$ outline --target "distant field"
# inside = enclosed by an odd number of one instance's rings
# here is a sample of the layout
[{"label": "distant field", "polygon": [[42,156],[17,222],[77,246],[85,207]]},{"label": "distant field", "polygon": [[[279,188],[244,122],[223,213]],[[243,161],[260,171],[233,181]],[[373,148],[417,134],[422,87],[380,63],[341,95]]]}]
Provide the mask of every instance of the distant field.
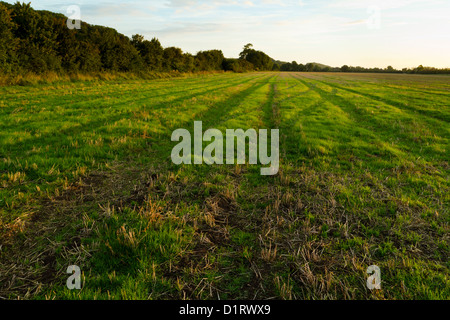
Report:
[{"label": "distant field", "polygon": [[[0,87],[0,298],[69,299],[450,299],[449,202],[450,76],[320,73],[252,73],[247,74],[225,74],[150,81],[134,80],[61,83],[48,85]],[[260,165],[173,165],[170,156],[174,144],[170,138],[173,130],[179,128],[193,129],[193,121],[203,121],[203,129],[280,129],[280,172],[275,176],[260,176]],[[83,290],[66,289],[67,266],[77,264],[83,272]],[[375,264],[381,268],[382,290],[369,291],[366,286],[366,268]]]}]

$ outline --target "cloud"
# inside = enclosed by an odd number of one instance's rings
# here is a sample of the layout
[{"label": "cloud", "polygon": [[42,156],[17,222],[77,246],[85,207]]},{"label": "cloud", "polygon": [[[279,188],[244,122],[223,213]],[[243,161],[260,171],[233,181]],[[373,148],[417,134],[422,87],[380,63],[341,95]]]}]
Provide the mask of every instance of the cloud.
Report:
[{"label": "cloud", "polygon": [[220,32],[226,30],[226,26],[222,24],[218,23],[196,23],[193,22],[189,23],[181,23],[174,25],[168,25],[160,29],[154,30],[146,30],[145,33],[153,33],[153,34],[157,33],[160,35],[170,36],[175,35],[196,34],[200,35],[204,33],[211,33]]},{"label": "cloud", "polygon": [[303,0],[247,0],[243,1],[231,0],[167,0],[166,5],[172,8],[188,10],[211,10],[218,9],[222,7],[226,7],[230,9],[248,8],[251,7],[259,8],[259,9],[270,6],[273,7],[288,7],[293,6],[300,7],[305,5]]},{"label": "cloud", "polygon": [[330,8],[361,9],[376,6],[382,9],[396,9],[405,7],[410,6],[416,4],[425,4],[429,5],[433,3],[434,4],[443,3],[443,1],[437,0],[436,1],[432,0],[376,0],[378,1],[370,0],[336,0],[327,6]]},{"label": "cloud", "polygon": [[361,20],[350,21],[343,24],[345,26],[351,26],[364,24],[368,23],[366,22],[368,21],[363,19]]},{"label": "cloud", "polygon": [[[158,9],[154,5],[142,1],[134,0],[132,1],[121,1],[120,3],[109,1],[99,1],[95,2],[91,1],[82,1],[76,4],[80,7],[81,14],[83,20],[83,16],[100,18],[109,17],[124,17],[129,16],[152,17]],[[45,5],[33,6],[34,8],[41,9],[41,7],[44,9],[59,12],[65,14],[67,9],[71,4],[59,2],[55,2]]]},{"label": "cloud", "polygon": [[262,4],[279,6],[280,7],[299,6],[301,7],[305,5],[304,1],[302,0],[262,0],[261,2]]},{"label": "cloud", "polygon": [[94,4],[83,5],[81,8],[82,12],[89,15],[114,16],[119,16],[123,17],[124,15],[133,16],[152,16],[151,11],[151,7],[140,4],[138,5],[135,3],[98,3]]}]

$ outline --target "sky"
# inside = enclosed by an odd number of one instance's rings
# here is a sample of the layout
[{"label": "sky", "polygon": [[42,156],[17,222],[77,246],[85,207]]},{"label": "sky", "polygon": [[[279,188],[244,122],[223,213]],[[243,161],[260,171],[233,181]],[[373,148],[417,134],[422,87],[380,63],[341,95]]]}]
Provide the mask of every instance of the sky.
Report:
[{"label": "sky", "polygon": [[274,59],[291,62],[295,60],[299,63],[317,62],[336,67],[344,65],[385,68],[389,65],[399,69],[406,67],[410,68],[419,66],[450,67],[450,0],[245,0],[152,0],[148,1],[130,0],[123,1],[105,0],[79,0],[75,1],[49,0],[36,1],[28,0],[34,9],[58,12],[69,16],[74,13],[66,11],[71,4],[80,7],[80,19],[91,24],[111,27],[128,36],[139,33],[147,39],[158,38],[164,47],[175,46],[193,54],[202,50],[221,49],[226,57],[237,57],[245,44],[252,43],[255,49],[263,51]]}]

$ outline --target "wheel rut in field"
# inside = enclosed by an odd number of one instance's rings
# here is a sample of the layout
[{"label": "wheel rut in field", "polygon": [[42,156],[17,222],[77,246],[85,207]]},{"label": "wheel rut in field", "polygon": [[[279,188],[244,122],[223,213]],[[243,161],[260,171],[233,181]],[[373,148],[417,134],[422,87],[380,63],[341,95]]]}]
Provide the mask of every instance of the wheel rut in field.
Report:
[{"label": "wheel rut in field", "polygon": [[391,106],[395,107],[412,114],[419,113],[430,118],[437,120],[441,120],[450,121],[450,119],[445,117],[443,114],[436,112],[429,111],[415,108],[413,108],[404,103],[390,99],[380,97],[374,94],[366,93],[356,90],[340,86],[334,83],[322,81],[318,79],[314,79],[314,80],[331,87],[345,91],[361,96],[363,96],[375,101],[384,103]]},{"label": "wheel rut in field", "polygon": [[[42,289],[65,277],[65,271],[57,268],[57,260],[61,258],[61,252],[56,252],[62,248],[63,253],[73,250],[79,251],[81,259],[87,259],[93,252],[85,252],[86,248],[82,246],[82,239],[87,235],[85,230],[79,225],[80,231],[75,237],[71,231],[66,237],[63,230],[68,227],[72,229],[74,221],[82,220],[82,213],[91,210],[113,207],[120,211],[123,207],[134,203],[138,204],[145,201],[149,176],[147,172],[149,167],[135,164],[119,163],[116,168],[105,171],[89,173],[78,182],[71,184],[61,195],[42,202],[41,207],[29,221],[24,226],[22,235],[18,238],[11,236],[15,243],[4,244],[1,252],[2,260],[0,267],[1,272],[0,281],[0,297],[13,296],[28,298],[40,293]],[[214,210],[218,228],[210,228],[203,226],[203,233],[215,243],[224,248],[229,247],[231,242],[224,233],[226,228],[239,228],[242,221],[235,214],[236,204],[226,195],[217,195],[205,200],[205,210]],[[202,119],[208,119],[211,124],[222,122],[232,109],[238,106],[241,101],[266,84],[263,80],[258,84],[259,77],[242,80],[236,84],[242,84],[253,82],[249,87],[237,92],[225,101],[212,106],[202,115]],[[198,251],[203,251],[204,245],[200,245],[194,250],[194,254],[186,259],[194,262],[198,260]],[[30,272],[29,264],[40,265],[37,270]],[[36,247],[37,239],[41,239],[40,244],[45,243],[44,247]],[[176,100],[181,101],[187,97],[181,97]],[[170,154],[171,149],[167,148],[166,153]],[[201,93],[214,92],[210,90]],[[68,243],[62,245],[61,241]],[[231,87],[235,84],[223,87]],[[188,125],[191,121],[184,123]]]},{"label": "wheel rut in field", "polygon": [[[106,124],[111,124],[119,120],[128,118],[132,115],[132,111],[129,110],[125,113],[121,113],[115,116],[109,116],[83,123],[83,125],[65,129],[59,131],[60,134],[68,136],[74,136],[86,130],[86,128],[93,129],[97,128]],[[244,81],[241,80],[236,82],[212,89],[203,90],[199,92],[187,94],[169,101],[162,102],[152,106],[150,110],[153,112],[159,110],[166,108],[169,104],[178,104],[190,99],[216,92],[220,89],[221,90],[233,87],[239,84],[244,84],[254,80],[253,78],[249,78]],[[9,144],[8,147],[12,149],[21,149],[24,144],[30,144],[37,141],[48,140],[47,143],[51,144],[53,137],[53,132],[48,134],[42,134],[37,138],[32,138],[24,140],[16,144]],[[147,100],[150,97],[146,97],[137,100],[135,99],[128,99],[128,101],[138,102]],[[127,102],[122,101],[111,105],[122,105]],[[182,92],[188,92],[191,90],[188,89]]]},{"label": "wheel rut in field", "polygon": [[[367,123],[371,126],[364,129],[369,129],[377,133],[377,137],[371,137],[373,143],[377,143],[381,144],[391,140],[393,134],[394,136],[401,137],[406,140],[410,140],[414,138],[406,135],[398,126],[392,126],[390,123],[381,121],[367,113],[363,113],[363,110],[358,107],[355,103],[347,99],[332,93],[328,92],[309,82],[299,78],[295,78],[302,82],[320,95],[324,101],[329,101],[337,106],[346,113],[349,118],[356,124]],[[397,146],[395,148],[399,152],[405,153],[405,152],[410,146],[409,144],[400,140],[396,142]],[[420,149],[420,144],[416,147]]]}]

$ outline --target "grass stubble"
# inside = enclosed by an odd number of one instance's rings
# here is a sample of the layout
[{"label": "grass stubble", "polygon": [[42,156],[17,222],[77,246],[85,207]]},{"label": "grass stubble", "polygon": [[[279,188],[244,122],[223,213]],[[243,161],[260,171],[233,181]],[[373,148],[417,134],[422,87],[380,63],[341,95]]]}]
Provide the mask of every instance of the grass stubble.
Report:
[{"label": "grass stubble", "polygon": [[[115,80],[90,83],[80,82],[1,87],[0,112],[1,124],[0,143],[0,297],[6,299],[409,299],[449,299],[449,170],[448,166],[450,81],[444,76],[271,73],[255,73],[241,75],[225,74],[166,80]],[[275,176],[261,176],[257,165],[176,166],[170,162],[171,132],[178,127],[192,129],[194,120],[202,120],[205,129],[280,129],[280,172]],[[74,263],[82,269],[82,290],[67,290],[65,269]],[[381,268],[382,289],[371,291],[366,287],[367,267],[375,264]]]}]

